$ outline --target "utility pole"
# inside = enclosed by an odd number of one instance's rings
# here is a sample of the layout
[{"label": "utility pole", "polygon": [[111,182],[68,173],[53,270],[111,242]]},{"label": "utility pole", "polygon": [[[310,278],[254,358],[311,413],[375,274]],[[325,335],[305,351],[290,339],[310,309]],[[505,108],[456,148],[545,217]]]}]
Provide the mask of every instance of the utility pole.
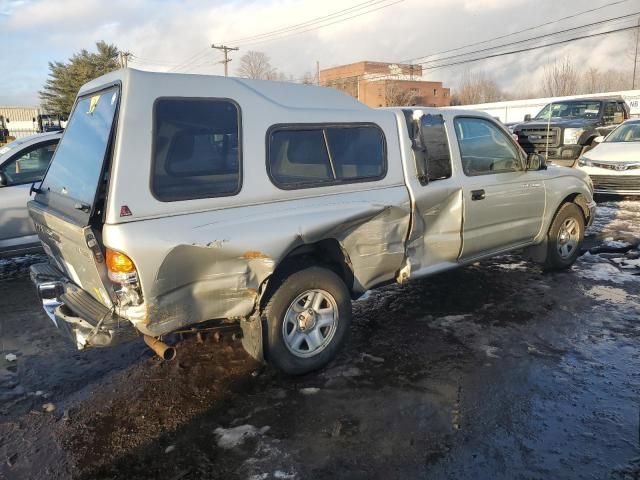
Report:
[{"label": "utility pole", "polygon": [[633,77],[632,80],[632,90],[636,89],[635,88],[636,82],[636,72],[638,60],[638,47],[640,40],[640,18],[639,16],[638,22],[638,26],[636,34],[636,41],[634,59]]},{"label": "utility pole", "polygon": [[224,54],[224,60],[219,63],[224,63],[224,73],[226,78],[228,75],[228,63],[233,59],[230,59],[228,55],[230,51],[237,51],[240,49],[237,47],[230,47],[223,45],[215,46],[217,45],[213,44],[212,43],[211,48],[215,49],[222,50]]}]

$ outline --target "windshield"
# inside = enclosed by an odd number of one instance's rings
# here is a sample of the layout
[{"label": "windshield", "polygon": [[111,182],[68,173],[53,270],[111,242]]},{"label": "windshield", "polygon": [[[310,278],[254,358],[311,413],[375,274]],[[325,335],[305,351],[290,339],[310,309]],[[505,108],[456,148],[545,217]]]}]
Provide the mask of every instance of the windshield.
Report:
[{"label": "windshield", "polygon": [[71,201],[88,206],[92,205],[97,189],[107,148],[118,100],[118,88],[114,87],[97,93],[80,98],[77,102],[65,133],[58,147],[49,169],[40,188],[44,195],[54,194],[54,197],[61,196]]},{"label": "windshield", "polygon": [[546,105],[535,117],[536,120],[547,120],[550,118],[598,118],[601,107],[601,102],[597,101],[570,101],[568,102],[559,102]]},{"label": "windshield", "polygon": [[640,123],[629,123],[621,125],[617,128],[606,138],[605,142],[609,143],[612,142],[640,142]]}]

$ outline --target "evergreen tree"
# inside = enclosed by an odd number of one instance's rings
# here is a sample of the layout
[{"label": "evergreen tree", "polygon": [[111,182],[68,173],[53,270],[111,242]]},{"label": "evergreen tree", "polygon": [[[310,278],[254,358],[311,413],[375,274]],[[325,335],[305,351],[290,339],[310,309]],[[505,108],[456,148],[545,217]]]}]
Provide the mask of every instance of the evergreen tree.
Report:
[{"label": "evergreen tree", "polygon": [[50,114],[70,115],[71,110],[76,96],[81,86],[91,80],[119,68],[120,64],[118,60],[119,52],[116,46],[108,44],[103,41],[96,42],[97,52],[90,52],[84,49],[74,55],[66,62],[49,62],[50,72],[43,88],[39,93],[43,108]]}]

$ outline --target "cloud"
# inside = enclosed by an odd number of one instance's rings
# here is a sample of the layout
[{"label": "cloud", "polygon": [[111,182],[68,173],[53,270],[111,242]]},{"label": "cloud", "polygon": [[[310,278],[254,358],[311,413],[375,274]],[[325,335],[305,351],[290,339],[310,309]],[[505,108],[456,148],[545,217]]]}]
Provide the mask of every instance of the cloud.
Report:
[{"label": "cloud", "polygon": [[[165,71],[173,68],[194,73],[222,74],[221,53],[210,48],[211,43],[234,41],[323,16],[361,4],[363,0],[255,0],[251,1],[229,0],[111,0],[107,2],[96,0],[14,1],[0,0],[0,28],[10,47],[3,52],[3,60],[11,65],[0,81],[0,104],[13,103],[17,97],[37,102],[37,92],[46,78],[48,61],[65,60],[82,48],[91,49],[96,41],[103,39],[135,54],[131,65],[137,68]],[[323,28],[302,33],[255,44],[241,43],[239,52],[233,53],[230,71],[234,72],[241,54],[249,49],[264,51],[278,69],[297,78],[314,69],[316,60],[326,67],[367,59],[396,62],[447,50],[525,28],[601,5],[598,1],[568,0],[561,2],[546,0],[531,2],[519,0],[406,0],[389,7],[361,15]],[[521,83],[535,84],[545,63],[561,53],[569,55],[580,65],[597,66],[602,70],[620,67],[626,41],[619,35],[587,41],[444,69],[424,71],[427,78],[455,86],[464,68],[481,69],[495,77],[503,87],[511,88]],[[630,12],[634,3],[630,1],[598,12],[503,40],[505,42]]]}]

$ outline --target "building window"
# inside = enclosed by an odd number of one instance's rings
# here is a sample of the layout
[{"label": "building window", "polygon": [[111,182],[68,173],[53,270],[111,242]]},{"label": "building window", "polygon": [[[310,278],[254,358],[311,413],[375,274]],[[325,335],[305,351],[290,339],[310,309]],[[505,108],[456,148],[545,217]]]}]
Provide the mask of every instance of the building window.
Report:
[{"label": "building window", "polygon": [[433,89],[433,96],[437,96],[438,89],[437,91],[437,89]]}]

